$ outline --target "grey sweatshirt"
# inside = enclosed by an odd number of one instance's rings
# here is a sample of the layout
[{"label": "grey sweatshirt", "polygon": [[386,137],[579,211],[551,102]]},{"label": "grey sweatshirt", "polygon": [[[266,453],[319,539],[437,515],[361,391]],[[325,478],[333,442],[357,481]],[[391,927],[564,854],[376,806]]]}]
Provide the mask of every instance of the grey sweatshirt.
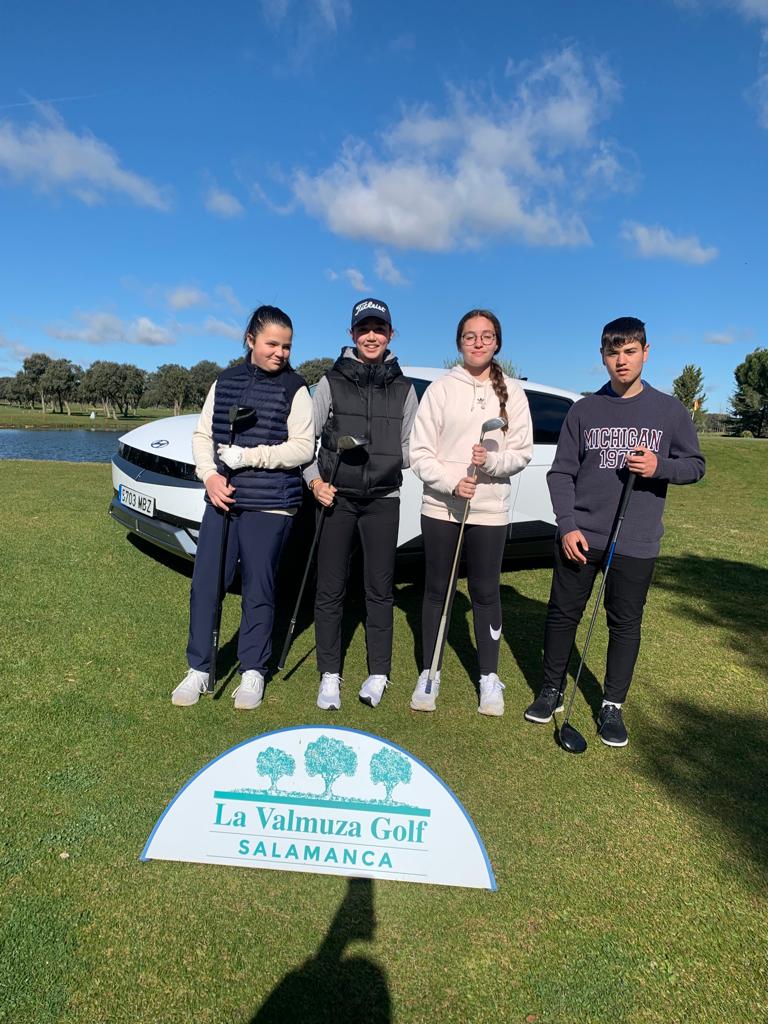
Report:
[{"label": "grey sweatshirt", "polygon": [[575,403],[565,418],[552,467],[546,476],[560,537],[577,528],[584,534],[590,546],[602,551],[608,546],[626,474],[626,454],[638,447],[647,447],[657,455],[658,465],[653,478],[637,478],[616,551],[639,559],[658,556],[663,531],[662,518],[668,483],[693,484],[703,476],[705,465],[689,413],[677,399],[658,391],[644,382],[642,393],[630,398],[617,397],[608,383],[598,392]]}]

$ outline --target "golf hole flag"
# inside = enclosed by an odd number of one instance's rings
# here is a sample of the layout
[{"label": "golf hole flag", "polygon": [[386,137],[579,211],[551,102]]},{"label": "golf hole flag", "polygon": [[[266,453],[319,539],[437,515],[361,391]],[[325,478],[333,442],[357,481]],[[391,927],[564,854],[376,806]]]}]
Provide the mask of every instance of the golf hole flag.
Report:
[{"label": "golf hole flag", "polygon": [[156,823],[141,855],[142,860],[160,859],[385,879],[491,889],[497,888],[485,847],[469,815],[453,793],[432,770],[398,746],[369,733],[337,727],[306,726],[275,731],[245,741],[211,761],[183,786]]}]

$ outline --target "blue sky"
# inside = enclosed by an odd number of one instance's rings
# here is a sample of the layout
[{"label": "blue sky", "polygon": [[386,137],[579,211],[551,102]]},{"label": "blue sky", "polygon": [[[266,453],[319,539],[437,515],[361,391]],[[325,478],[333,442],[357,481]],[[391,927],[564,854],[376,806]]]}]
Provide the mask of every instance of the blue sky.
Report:
[{"label": "blue sky", "polygon": [[228,361],[237,353],[249,310],[261,302],[280,304],[295,320],[294,362],[339,352],[353,302],[369,293],[389,301],[398,335],[394,344],[403,364],[438,365],[454,354],[455,321],[469,308],[488,305],[502,318],[505,354],[531,379],[578,390],[594,390],[604,379],[597,352],[602,324],[618,315],[637,315],[647,322],[651,350],[647,378],[666,390],[686,362],[702,366],[710,411],[726,409],[736,365],[754,348],[768,344],[765,181],[768,146],[768,0],[540,0],[535,4],[448,0],[382,4],[350,0],[268,0],[212,6],[206,3],[64,4],[5,2],[0,49],[0,218],[5,266],[0,280],[0,375],[15,373],[26,353],[39,350],[86,365],[102,357],[153,368],[164,362]]}]

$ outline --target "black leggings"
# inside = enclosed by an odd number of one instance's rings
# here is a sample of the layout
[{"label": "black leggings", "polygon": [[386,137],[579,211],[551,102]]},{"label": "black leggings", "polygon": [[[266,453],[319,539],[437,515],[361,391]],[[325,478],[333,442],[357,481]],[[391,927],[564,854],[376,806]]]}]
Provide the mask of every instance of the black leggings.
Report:
[{"label": "black leggings", "polygon": [[[473,619],[480,674],[496,673],[498,666],[501,631],[500,575],[507,530],[507,526],[467,525],[464,532],[463,547],[467,565],[467,578],[473,613]],[[460,528],[458,523],[421,516],[421,522],[425,553],[425,584],[422,611],[422,660],[424,669],[430,668]]]},{"label": "black leggings", "polygon": [[343,612],[349,566],[355,535],[359,535],[362,548],[366,617],[365,626],[369,674],[390,675],[393,635],[393,591],[395,555],[397,544],[400,497],[352,498],[337,494],[334,503],[327,511],[318,548],[315,606],[315,632],[318,669],[320,673],[340,673],[342,666],[341,640]]},{"label": "black leggings", "polygon": [[[604,599],[609,635],[604,691],[605,700],[621,704],[626,699],[640,647],[642,615],[655,563],[655,558],[638,558],[615,553],[607,576]],[[586,565],[567,560],[558,541],[555,552],[553,576],[545,629],[543,674],[545,683],[558,687],[563,684],[570,654],[580,620],[590,596],[594,582],[603,562],[604,552],[589,548]]]}]

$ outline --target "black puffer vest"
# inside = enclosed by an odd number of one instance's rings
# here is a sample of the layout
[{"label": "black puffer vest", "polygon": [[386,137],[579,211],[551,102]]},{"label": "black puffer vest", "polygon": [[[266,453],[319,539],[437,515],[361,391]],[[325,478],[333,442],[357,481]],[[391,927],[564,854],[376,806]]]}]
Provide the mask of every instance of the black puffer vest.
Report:
[{"label": "black puffer vest", "polygon": [[330,387],[332,408],[331,414],[323,428],[318,455],[318,465],[322,479],[329,480],[335,463],[338,439],[347,434],[368,438],[368,445],[342,454],[335,486],[341,494],[351,497],[373,497],[387,494],[399,487],[402,480],[402,425],[404,404],[412,383],[402,375],[397,359],[387,353],[383,363],[367,364],[346,354],[346,348],[326,376]]},{"label": "black puffer vest", "polygon": [[[215,454],[219,444],[230,444],[229,408],[234,405],[255,407],[255,419],[234,435],[234,443],[245,448],[282,443],[288,439],[287,420],[295,394],[306,382],[292,370],[269,373],[251,363],[249,357],[235,366],[224,370],[217,379],[214,400],[213,425],[214,455],[218,471],[223,474],[228,471]],[[291,510],[299,507],[302,499],[301,469],[256,469],[247,467],[232,473],[232,483],[236,487],[234,510]]]}]

